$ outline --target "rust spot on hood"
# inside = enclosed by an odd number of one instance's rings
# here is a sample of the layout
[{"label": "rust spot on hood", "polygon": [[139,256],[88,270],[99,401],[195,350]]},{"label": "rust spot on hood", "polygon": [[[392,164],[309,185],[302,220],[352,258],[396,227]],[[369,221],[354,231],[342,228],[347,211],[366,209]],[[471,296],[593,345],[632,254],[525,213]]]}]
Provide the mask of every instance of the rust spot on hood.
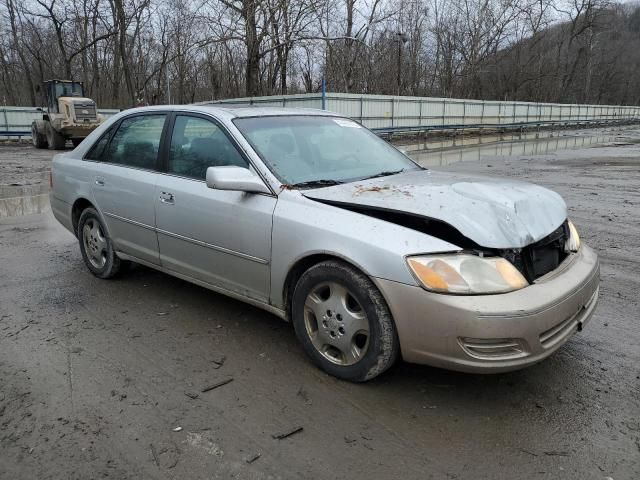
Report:
[{"label": "rust spot on hood", "polygon": [[368,192],[379,193],[384,192],[388,192],[400,194],[410,197],[412,196],[411,192],[393,186],[385,185],[381,186],[377,185],[368,186],[360,185],[356,185],[352,196],[357,196]]},{"label": "rust spot on hood", "polygon": [[354,195],[357,195],[368,192],[379,192],[391,190],[389,186],[381,186],[375,185],[369,186],[357,185],[354,191]]}]

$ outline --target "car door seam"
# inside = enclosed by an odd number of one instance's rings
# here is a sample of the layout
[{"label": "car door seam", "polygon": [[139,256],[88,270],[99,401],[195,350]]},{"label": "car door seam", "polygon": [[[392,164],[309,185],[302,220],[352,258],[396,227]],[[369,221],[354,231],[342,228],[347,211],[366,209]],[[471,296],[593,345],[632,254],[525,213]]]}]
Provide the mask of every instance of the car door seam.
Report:
[{"label": "car door seam", "polygon": [[148,229],[153,231],[156,230],[155,227],[133,220],[118,215],[113,213],[108,212],[104,212],[104,215],[113,218],[120,220],[124,222],[139,226],[143,228]]},{"label": "car door seam", "polygon": [[232,255],[265,265],[269,264],[268,260],[257,257],[251,255],[226,248],[205,242],[161,229],[156,228],[156,232],[172,237],[192,243],[196,245],[200,246]]},{"label": "car door seam", "polygon": [[265,259],[212,244],[161,229],[114,214],[106,211],[103,215],[113,218],[145,228],[165,235],[183,240],[201,246],[249,260],[262,264],[268,265],[269,261]]}]

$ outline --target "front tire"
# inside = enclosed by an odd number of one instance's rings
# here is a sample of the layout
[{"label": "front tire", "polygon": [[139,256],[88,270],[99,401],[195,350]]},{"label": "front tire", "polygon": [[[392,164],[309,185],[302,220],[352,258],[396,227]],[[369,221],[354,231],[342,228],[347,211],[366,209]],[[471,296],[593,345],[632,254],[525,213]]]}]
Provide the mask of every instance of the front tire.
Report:
[{"label": "front tire", "polygon": [[41,132],[39,132],[37,126],[35,122],[33,122],[31,127],[32,141],[33,146],[39,149],[44,149],[48,148],[48,144],[47,140],[46,135]]},{"label": "front tire", "polygon": [[108,237],[106,229],[95,208],[87,208],[82,213],[79,219],[77,229],[77,236],[79,240],[81,252],[86,265],[93,275],[102,279],[107,279],[112,278],[119,274],[123,268],[125,264],[116,254],[111,239]]},{"label": "front tire", "polygon": [[50,149],[57,150],[64,150],[66,145],[66,138],[59,133],[49,124],[47,126],[47,141]]},{"label": "front tire", "polygon": [[392,366],[398,357],[399,345],[395,326],[389,309],[380,292],[368,277],[344,262],[331,260],[317,264],[302,274],[295,288],[292,299],[292,322],[297,336],[307,354],[315,364],[333,376],[355,382],[367,381],[379,375]]}]

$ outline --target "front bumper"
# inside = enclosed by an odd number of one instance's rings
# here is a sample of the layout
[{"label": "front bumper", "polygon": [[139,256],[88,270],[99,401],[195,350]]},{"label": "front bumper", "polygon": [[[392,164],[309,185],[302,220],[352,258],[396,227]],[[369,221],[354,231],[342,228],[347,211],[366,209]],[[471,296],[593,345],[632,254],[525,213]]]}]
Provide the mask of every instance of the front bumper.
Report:
[{"label": "front bumper", "polygon": [[480,373],[494,373],[515,370],[541,361],[563,345],[573,333],[582,328],[592,316],[598,299],[599,281],[599,263],[596,253],[584,244],[577,253],[572,254],[555,270],[540,278],[533,284],[523,289],[505,294],[473,296],[447,295],[432,293],[418,287],[378,278],[374,280],[387,300],[396,324],[403,358],[408,362],[425,364],[460,371]]},{"label": "front bumper", "polygon": [[61,125],[60,132],[63,136],[70,138],[84,138],[88,136],[91,132],[100,126],[101,123],[95,122],[93,123],[77,123],[65,125]]}]

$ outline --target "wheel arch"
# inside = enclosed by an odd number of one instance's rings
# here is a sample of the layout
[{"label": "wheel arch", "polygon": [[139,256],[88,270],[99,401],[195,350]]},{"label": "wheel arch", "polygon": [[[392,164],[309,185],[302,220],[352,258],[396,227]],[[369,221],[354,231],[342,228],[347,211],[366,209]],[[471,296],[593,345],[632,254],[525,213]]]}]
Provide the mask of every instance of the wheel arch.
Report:
[{"label": "wheel arch", "polygon": [[[389,300],[373,277],[349,259],[330,253],[318,253],[308,255],[296,261],[288,273],[286,279],[286,318],[292,322],[296,335],[307,354],[315,364],[331,375],[352,381],[361,382],[374,378],[391,367],[402,354],[398,336],[396,322],[389,304]],[[293,318],[292,311],[295,286],[306,270],[328,260],[343,265],[338,268],[347,278],[360,277],[354,286],[359,287],[367,296],[366,301],[370,308],[375,310],[376,315],[373,330],[377,332],[375,344],[377,348],[366,352],[364,357],[357,360],[355,364],[340,366],[329,364],[322,360],[323,355],[317,347],[312,346],[305,320],[300,316]],[[323,275],[316,275],[314,282],[327,277]],[[303,297],[296,293],[296,300],[304,303]],[[365,279],[369,281],[369,286],[360,283]],[[347,274],[344,270],[348,267],[352,274]],[[300,308],[300,304],[296,303],[296,308]],[[368,320],[371,332],[371,320]],[[362,364],[362,359],[368,359]]]},{"label": "wheel arch", "polygon": [[88,208],[93,208],[97,210],[93,203],[84,197],[79,197],[81,198],[76,199],[72,207],[71,212],[73,232],[77,237],[77,232],[78,222],[83,211]]},{"label": "wheel arch", "polygon": [[[342,262],[371,279],[371,276],[360,266],[355,263],[351,260],[332,252],[318,252],[314,253],[309,253],[297,259],[289,269],[285,278],[282,289],[282,299],[287,321],[291,321],[291,302],[295,287],[303,273],[313,266],[325,261],[334,260]],[[380,292],[384,298],[383,292]]]}]

